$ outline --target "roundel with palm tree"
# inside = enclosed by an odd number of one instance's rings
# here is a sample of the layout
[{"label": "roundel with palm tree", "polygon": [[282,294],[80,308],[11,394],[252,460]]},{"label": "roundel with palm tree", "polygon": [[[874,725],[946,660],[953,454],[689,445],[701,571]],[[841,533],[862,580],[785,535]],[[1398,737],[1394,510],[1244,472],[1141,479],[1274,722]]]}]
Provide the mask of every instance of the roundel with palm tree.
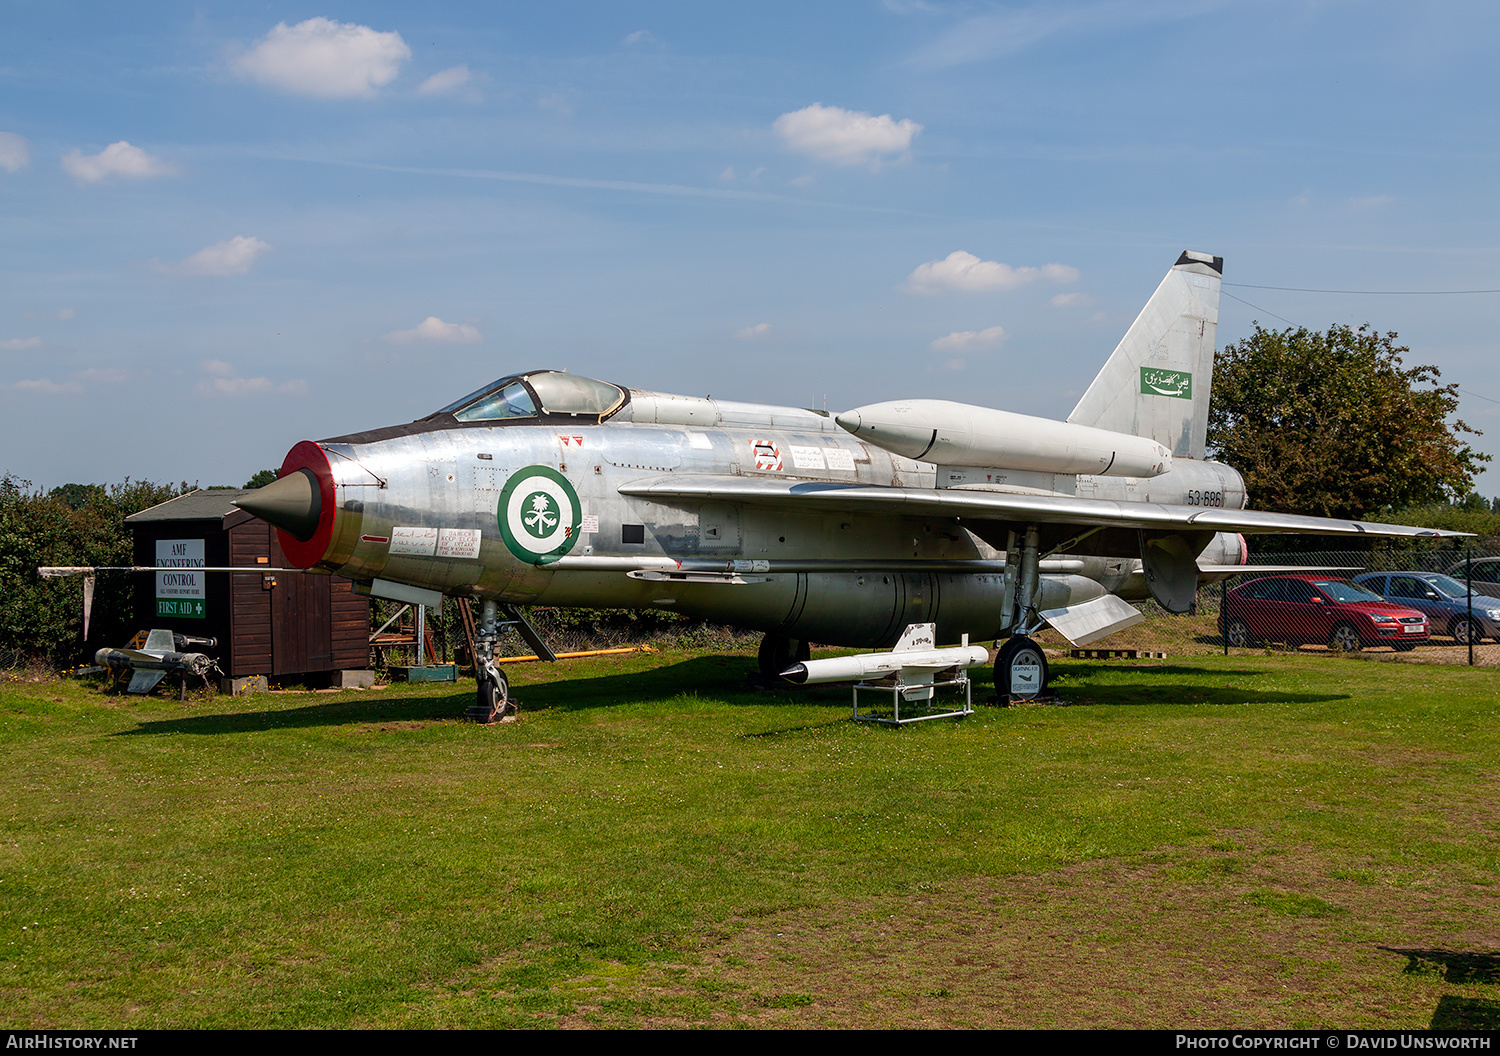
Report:
[{"label": "roundel with palm tree", "polygon": [[536,564],[546,564],[556,560],[570,551],[577,539],[581,522],[581,506],[577,493],[567,479],[550,467],[534,465],[519,470],[511,476],[502,490],[497,511],[500,533],[509,550],[521,560]]}]

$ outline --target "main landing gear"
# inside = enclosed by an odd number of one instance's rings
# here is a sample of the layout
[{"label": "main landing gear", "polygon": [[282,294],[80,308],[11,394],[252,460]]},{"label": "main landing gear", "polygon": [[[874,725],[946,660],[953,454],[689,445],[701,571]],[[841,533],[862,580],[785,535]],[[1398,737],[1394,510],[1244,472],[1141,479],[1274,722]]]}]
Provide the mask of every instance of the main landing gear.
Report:
[{"label": "main landing gear", "polygon": [[999,650],[995,661],[994,678],[996,689],[1001,698],[1029,700],[1038,698],[1045,692],[1049,679],[1049,667],[1043,650],[1029,637],[1018,635],[1005,640]]},{"label": "main landing gear", "polygon": [[805,662],[810,659],[810,644],[807,640],[794,639],[780,632],[765,633],[758,651],[758,672],[767,683],[774,685],[783,685],[782,672],[795,664]]},{"label": "main landing gear", "polygon": [[1035,609],[1040,582],[1038,544],[1039,528],[1031,524],[1019,538],[1012,531],[1007,546],[1007,584],[1005,599],[1009,612],[1008,625],[1013,632],[999,648],[995,663],[994,678],[996,690],[1002,701],[1035,700],[1046,694],[1049,678],[1049,669],[1044,651],[1029,637],[1046,623]]}]

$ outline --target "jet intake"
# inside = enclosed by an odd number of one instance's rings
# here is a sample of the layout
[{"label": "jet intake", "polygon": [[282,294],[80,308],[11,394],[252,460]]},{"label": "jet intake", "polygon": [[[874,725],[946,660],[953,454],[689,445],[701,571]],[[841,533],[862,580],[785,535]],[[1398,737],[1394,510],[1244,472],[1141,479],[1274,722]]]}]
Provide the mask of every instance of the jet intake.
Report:
[{"label": "jet intake", "polygon": [[890,402],[860,407],[836,416],[837,423],[855,436],[897,454],[934,464],[1058,473],[1151,478],[1171,469],[1171,451],[1153,439],[1048,419],[948,401],[919,399]]},{"label": "jet intake", "polygon": [[282,530],[301,542],[308,542],[316,533],[321,520],[322,504],[318,483],[312,471],[303,467],[232,502],[236,506]]}]

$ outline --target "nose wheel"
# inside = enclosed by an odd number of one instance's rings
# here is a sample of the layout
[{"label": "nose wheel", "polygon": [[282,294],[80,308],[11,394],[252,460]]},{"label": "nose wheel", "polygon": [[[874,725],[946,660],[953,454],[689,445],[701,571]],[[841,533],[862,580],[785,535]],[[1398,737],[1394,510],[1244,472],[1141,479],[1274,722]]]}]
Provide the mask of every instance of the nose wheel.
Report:
[{"label": "nose wheel", "polygon": [[477,685],[477,702],[475,707],[468,709],[467,717],[481,723],[492,723],[517,713],[517,703],[511,698],[508,679],[503,672],[493,669],[493,665],[485,665],[491,667],[492,671],[480,673]]}]

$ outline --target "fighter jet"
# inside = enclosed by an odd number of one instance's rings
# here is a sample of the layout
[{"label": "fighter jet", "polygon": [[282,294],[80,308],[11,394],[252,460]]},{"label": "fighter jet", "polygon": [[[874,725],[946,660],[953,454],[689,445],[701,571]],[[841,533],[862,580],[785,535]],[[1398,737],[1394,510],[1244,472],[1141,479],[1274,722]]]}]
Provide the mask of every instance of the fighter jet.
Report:
[{"label": "fighter jet", "polygon": [[300,568],[346,576],[372,596],[436,605],[446,595],[481,598],[478,681],[481,707],[495,707],[507,697],[504,677],[490,661],[500,617],[516,605],[660,608],[765,632],[758,661],[769,679],[808,658],[808,643],[889,648],[909,624],[935,622],[937,643],[1003,638],[995,665],[997,689],[1045,692],[1047,659],[1030,636],[1048,624],[1081,646],[1143,619],[1128,600],[1152,597],[1173,613],[1189,609],[1200,583],[1230,574],[1247,559],[1246,533],[1289,532],[1339,536],[1432,536],[1429,529],[1250,511],[1241,475],[1204,451],[1223,258],[1183,252],[1065,422],[946,401],[911,399],[856,408],[840,414],[644,391],[549,369],[507,375],[416,421],[293,446],[275,482],[235,503],[277,527],[286,557]]}]

